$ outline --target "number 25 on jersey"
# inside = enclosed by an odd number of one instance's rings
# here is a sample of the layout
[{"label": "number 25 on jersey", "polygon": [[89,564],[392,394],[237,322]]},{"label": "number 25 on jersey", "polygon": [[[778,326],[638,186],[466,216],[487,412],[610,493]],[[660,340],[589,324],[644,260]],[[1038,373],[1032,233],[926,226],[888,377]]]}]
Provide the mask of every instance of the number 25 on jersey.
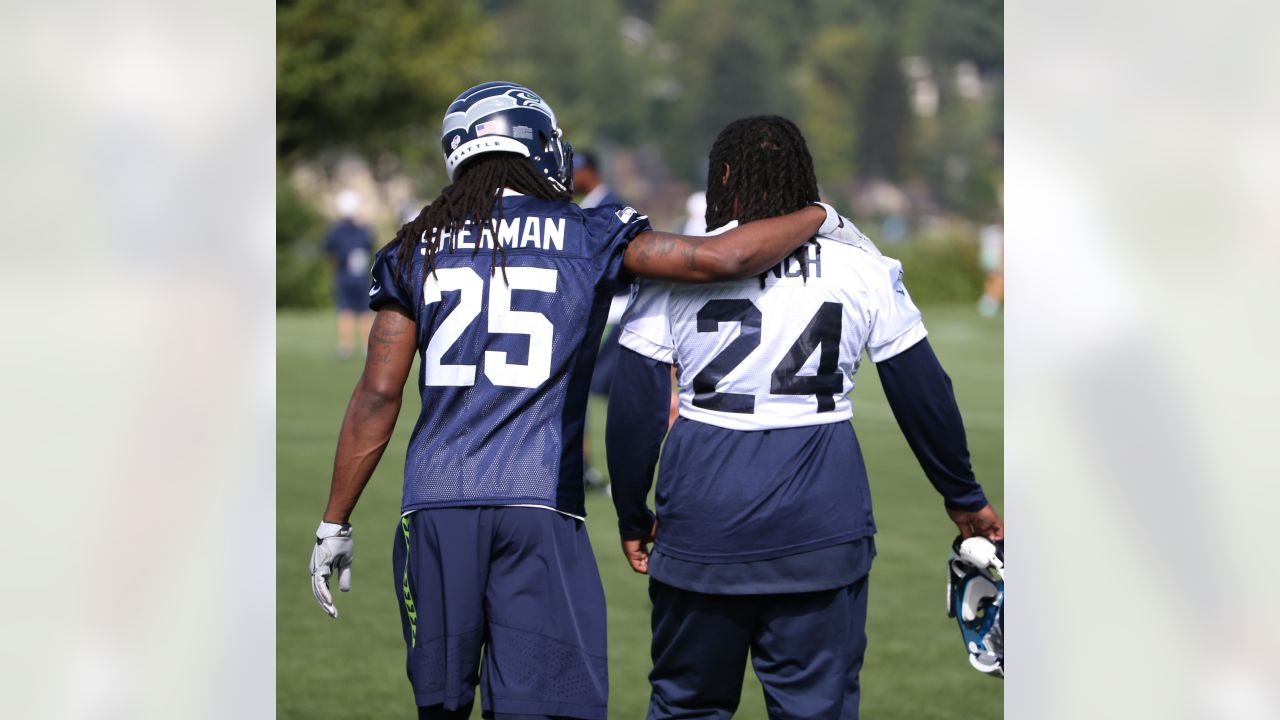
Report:
[{"label": "number 25 on jersey", "polygon": [[[509,363],[506,351],[487,350],[484,355],[484,374],[494,385],[527,388],[536,388],[550,377],[554,328],[546,316],[538,312],[512,310],[511,303],[513,289],[555,294],[559,274],[553,269],[526,267],[506,268],[506,283],[495,277],[488,286],[488,333],[526,335],[529,344],[527,364]],[[471,267],[437,268],[424,282],[424,305],[442,302],[444,292],[460,292],[458,304],[436,328],[424,352],[426,384],[434,386],[473,386],[476,381],[476,366],[472,364],[445,364],[442,359],[474,322],[481,312],[484,299],[484,280]]]}]

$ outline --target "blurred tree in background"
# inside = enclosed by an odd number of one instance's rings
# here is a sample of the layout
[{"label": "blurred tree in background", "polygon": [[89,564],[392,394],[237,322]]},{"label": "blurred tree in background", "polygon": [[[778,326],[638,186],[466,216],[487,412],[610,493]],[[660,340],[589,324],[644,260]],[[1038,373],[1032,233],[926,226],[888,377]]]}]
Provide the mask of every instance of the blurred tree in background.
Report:
[{"label": "blurred tree in background", "polygon": [[[278,236],[280,304],[325,303],[324,264],[317,261],[326,198],[343,182],[336,169],[343,162],[366,166],[375,197],[367,197],[382,236],[399,224],[406,205],[413,210],[445,183],[437,135],[442,111],[458,92],[479,81],[503,79],[527,84],[549,99],[574,146],[604,151],[606,171],[663,228],[681,221],[684,194],[703,186],[710,143],[727,122],[746,115],[775,113],[793,118],[807,135],[823,192],[882,244],[905,238],[887,253],[911,256],[914,294],[966,301],[975,281],[976,235],[982,225],[999,219],[1002,176],[1002,0],[797,0],[784,4],[769,0],[593,0],[459,0],[445,3],[404,0],[279,0],[277,17],[278,157],[280,165]],[[391,186],[410,188],[408,197],[392,198]]]},{"label": "blurred tree in background", "polygon": [[795,115],[797,96],[795,84],[789,80],[798,49],[798,30],[804,21],[806,3],[778,3],[767,0],[726,0],[709,4],[695,0],[670,0],[661,4],[654,20],[655,37],[662,38],[670,49],[665,63],[655,69],[670,89],[669,96],[655,99],[655,113],[658,121],[650,132],[678,176],[701,183],[705,174],[708,151],[717,134],[728,123],[743,116],[761,114]]},{"label": "blurred tree in background", "polygon": [[862,130],[859,134],[856,155],[859,175],[871,179],[901,181],[906,173],[906,158],[912,135],[912,111],[907,83],[900,68],[901,53],[893,43],[883,41],[873,59],[858,109],[858,121]]},{"label": "blurred tree in background", "polygon": [[824,188],[829,192],[848,188],[856,178],[859,165],[857,150],[862,133],[859,128],[861,112],[858,102],[864,95],[876,49],[874,37],[857,25],[833,24],[822,27],[814,37],[804,64],[801,82],[803,113],[796,120],[805,132],[815,163],[815,169]]},{"label": "blurred tree in background", "polygon": [[[492,28],[477,3],[458,0],[425,3],[412,0],[282,0],[277,3],[277,156],[285,163],[304,161],[342,150],[355,151],[391,170],[397,166],[434,175],[440,114],[460,89],[488,78]],[[390,169],[383,156],[393,159]]]},{"label": "blurred tree in background", "polygon": [[[623,4],[617,0],[542,0],[538,2],[489,1],[485,3],[489,16],[499,23],[500,42],[495,46],[491,60],[494,68],[490,78],[522,83],[534,89],[551,103],[563,128],[571,128],[570,143],[585,147],[606,139],[623,145],[638,142],[643,127],[644,99],[639,91],[643,81],[642,60],[634,42],[630,44],[620,32]],[[469,83],[459,83],[452,93],[462,91]]]},{"label": "blurred tree in background", "polygon": [[315,307],[323,304],[329,300],[329,275],[318,239],[324,231],[324,219],[312,204],[306,200],[278,170],[276,185],[276,237],[277,307]]}]

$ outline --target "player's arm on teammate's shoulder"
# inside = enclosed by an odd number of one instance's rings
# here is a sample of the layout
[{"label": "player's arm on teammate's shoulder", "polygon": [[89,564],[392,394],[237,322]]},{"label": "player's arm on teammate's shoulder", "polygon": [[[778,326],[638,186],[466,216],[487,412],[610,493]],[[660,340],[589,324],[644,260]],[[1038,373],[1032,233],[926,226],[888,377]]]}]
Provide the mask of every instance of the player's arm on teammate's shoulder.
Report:
[{"label": "player's arm on teammate's shoulder", "polygon": [[829,206],[816,204],[790,214],[747,223],[715,236],[688,236],[649,230],[641,233],[629,242],[623,260],[624,267],[633,274],[645,277],[690,282],[704,282],[752,277],[771,268],[815,235],[835,227],[840,218]]},{"label": "player's arm on teammate's shoulder", "polygon": [[947,513],[965,538],[980,534],[994,541],[1004,538],[1003,520],[988,501],[972,470],[964,427],[951,382],[925,337],[899,354],[875,362],[887,400],[908,443],[930,482],[943,497]]},{"label": "player's arm on teammate's shoulder", "polygon": [[390,439],[400,410],[404,388],[417,348],[415,322],[402,311],[392,307],[385,307],[377,312],[370,331],[365,368],[355,387],[342,422],[335,459],[329,502],[323,520],[332,523],[346,523]]},{"label": "player's arm on teammate's shoulder", "polygon": [[329,586],[329,577],[337,572],[339,590],[350,591],[354,546],[349,518],[391,437],[401,405],[404,386],[416,351],[416,322],[396,306],[384,305],[377,313],[370,332],[365,368],[351,396],[339,434],[328,503],[313,546],[310,567],[313,594],[324,611],[336,620],[338,615]]},{"label": "player's arm on teammate's shoulder", "polygon": [[619,352],[610,394],[606,427],[607,458],[611,481],[612,499],[618,515],[620,536],[624,555],[634,571],[644,574],[648,571],[648,544],[654,540],[657,528],[655,517],[648,507],[647,500],[662,441],[668,429],[671,365],[643,356],[625,346]]}]

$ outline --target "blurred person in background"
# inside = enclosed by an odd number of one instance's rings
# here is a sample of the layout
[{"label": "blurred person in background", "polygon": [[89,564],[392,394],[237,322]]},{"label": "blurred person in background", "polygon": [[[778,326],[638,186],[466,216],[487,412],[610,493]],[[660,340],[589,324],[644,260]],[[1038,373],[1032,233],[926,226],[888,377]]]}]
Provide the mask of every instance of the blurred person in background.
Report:
[{"label": "blurred person in background", "polygon": [[894,212],[890,212],[884,219],[881,225],[881,234],[883,242],[892,243],[900,241],[906,236],[907,227],[905,218],[901,214]]},{"label": "blurred person in background", "polygon": [[706,207],[706,195],[704,191],[699,190],[690,194],[686,201],[686,219],[683,226],[683,233],[687,235],[706,235],[708,230],[705,217]]},{"label": "blurred person in background", "polygon": [[1004,241],[1002,223],[996,222],[983,227],[980,234],[980,264],[985,276],[983,294],[978,303],[978,311],[984,317],[991,318],[997,316],[1003,301],[1004,286],[1003,269]]},{"label": "blurred person in background", "polygon": [[[920,313],[905,290],[900,262],[885,256],[846,218],[838,228],[820,235],[759,277],[699,286],[644,282],[624,317],[619,362],[608,416],[609,465],[624,554],[635,572],[648,574],[652,611],[651,718],[732,718],[740,700],[744,664],[750,654],[771,718],[847,720],[858,716],[870,569],[875,551],[870,488],[847,397],[863,351],[875,362],[888,402],[912,450],[963,537],[1003,538],[1003,523],[973,475],[963,423],[949,380],[929,344]],[[810,152],[798,128],[786,118],[767,116],[735,120],[719,134],[708,161],[707,223],[721,233],[745,222],[791,213],[819,198]],[[680,377],[680,416],[662,447],[667,417],[666,397],[672,364]],[[661,447],[656,516],[646,505]]]},{"label": "blurred person in background", "polygon": [[[578,205],[584,209],[611,207],[621,209],[628,204],[604,182],[596,154],[588,150],[574,152],[573,158],[573,185],[575,193],[581,195]],[[598,397],[607,399],[612,382],[619,348],[618,341],[618,324],[630,296],[630,284],[615,294],[611,303],[595,368],[591,379],[590,392]],[[585,463],[584,481],[589,488],[607,489],[607,483],[603,474],[591,465],[591,444],[588,438],[584,443]]]},{"label": "blurred person in background", "polygon": [[589,380],[610,298],[636,276],[698,282],[755,276],[839,220],[830,207],[805,207],[784,217],[744,225],[713,239],[653,232],[647,217],[630,208],[582,208],[571,203],[570,149],[550,107],[527,87],[496,81],[466,90],[445,111],[441,141],[450,184],[376,256],[369,304],[376,312],[367,360],[342,421],[328,500],[311,552],[312,592],[326,614],[338,618],[328,579],[337,572],[339,590],[350,590],[353,549],[351,515],[392,436],[414,355],[422,357],[418,381],[422,407],[406,451],[401,512],[393,543],[393,556],[408,672],[420,718],[468,718],[480,684],[483,715],[503,720],[567,717],[603,720],[607,717],[607,657],[604,594],[585,526],[582,441]]},{"label": "blurred person in background", "polygon": [[400,226],[413,221],[421,211],[422,203],[407,199],[397,205],[396,213]]},{"label": "blurred person in background", "polygon": [[572,162],[573,166],[573,191],[582,198],[576,203],[585,210],[599,207],[610,207],[621,208],[628,205],[604,182],[596,154],[590,150],[575,151]]},{"label": "blurred person in background", "polygon": [[361,200],[356,192],[346,189],[338,194],[335,204],[339,219],[329,230],[324,243],[324,249],[334,267],[334,296],[337,309],[337,354],[340,359],[348,359],[353,355],[357,342],[363,344],[369,333],[373,317],[368,307],[369,275],[373,244],[372,236],[366,228],[356,222]]}]

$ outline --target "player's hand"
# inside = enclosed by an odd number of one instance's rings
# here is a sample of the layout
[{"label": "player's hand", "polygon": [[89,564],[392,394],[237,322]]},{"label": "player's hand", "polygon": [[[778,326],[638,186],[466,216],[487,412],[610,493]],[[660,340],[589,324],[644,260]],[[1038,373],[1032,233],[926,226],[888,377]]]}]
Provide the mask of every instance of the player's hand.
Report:
[{"label": "player's hand", "polygon": [[316,539],[310,563],[310,569],[313,594],[323,610],[335,619],[339,616],[329,588],[329,576],[337,570],[339,590],[346,592],[351,589],[351,569],[354,551],[351,525],[322,522],[317,530]]},{"label": "player's hand", "polygon": [[647,536],[641,539],[629,540],[623,538],[622,543],[623,552],[632,568],[637,573],[648,574],[649,544],[653,542],[656,536],[657,522],[655,521]]},{"label": "player's hand", "polygon": [[1004,539],[1004,527],[1002,519],[990,504],[978,511],[973,512],[951,509],[947,509],[947,513],[959,529],[961,536],[965,539],[980,535],[994,542]]}]

